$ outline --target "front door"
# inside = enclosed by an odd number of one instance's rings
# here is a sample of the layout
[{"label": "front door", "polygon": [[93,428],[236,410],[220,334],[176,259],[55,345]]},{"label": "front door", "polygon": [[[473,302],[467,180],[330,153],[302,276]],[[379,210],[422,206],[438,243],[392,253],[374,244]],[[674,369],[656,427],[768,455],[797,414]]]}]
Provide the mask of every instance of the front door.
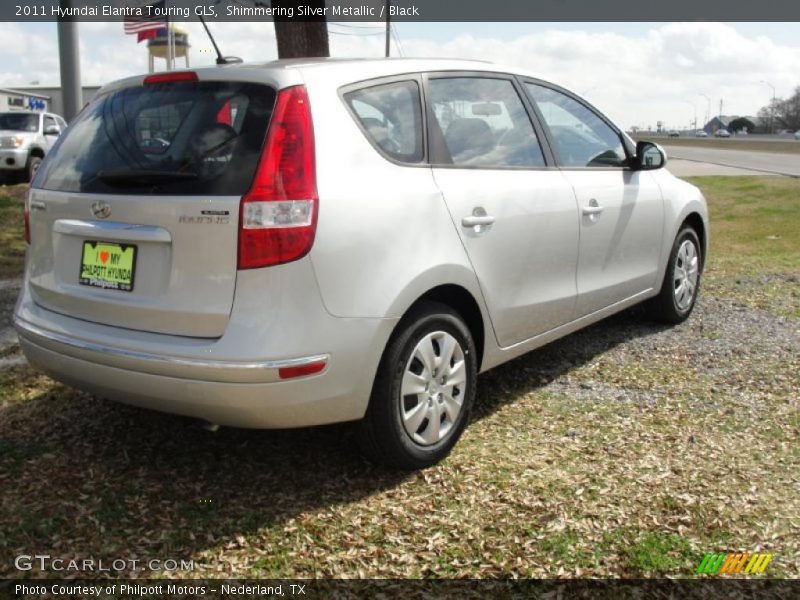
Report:
[{"label": "front door", "polygon": [[649,173],[630,169],[627,155],[619,133],[603,118],[575,98],[549,86],[527,83],[525,87],[534,100],[548,128],[562,171],[574,190],[580,213],[580,238],[577,283],[578,293],[576,317],[584,316],[651,289],[656,285],[663,228],[663,200],[660,188]]}]

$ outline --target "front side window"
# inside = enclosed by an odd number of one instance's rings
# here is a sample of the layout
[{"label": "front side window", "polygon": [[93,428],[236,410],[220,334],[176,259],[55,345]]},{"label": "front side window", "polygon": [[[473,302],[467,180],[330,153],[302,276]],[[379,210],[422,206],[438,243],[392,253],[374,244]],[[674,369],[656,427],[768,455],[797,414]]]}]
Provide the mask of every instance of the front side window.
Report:
[{"label": "front side window", "polygon": [[527,83],[526,87],[539,109],[552,135],[562,166],[573,167],[623,167],[627,165],[627,157],[619,135],[603,120],[586,106],[567,95],[548,87]]},{"label": "front side window", "polygon": [[381,151],[394,160],[412,163],[421,162],[423,155],[421,106],[418,84],[413,81],[405,81],[371,87],[346,93],[344,98],[369,138]]},{"label": "front side window", "polygon": [[241,195],[247,191],[253,179],[275,100],[275,89],[257,84],[234,82],[172,82],[121,89],[94,100],[69,127],[47,159],[37,179],[37,185],[48,190],[93,193],[196,195]]},{"label": "front side window", "polygon": [[545,161],[534,128],[521,100],[510,80],[470,77],[432,79],[429,84],[431,105],[453,165],[460,166],[491,168],[545,166]]}]

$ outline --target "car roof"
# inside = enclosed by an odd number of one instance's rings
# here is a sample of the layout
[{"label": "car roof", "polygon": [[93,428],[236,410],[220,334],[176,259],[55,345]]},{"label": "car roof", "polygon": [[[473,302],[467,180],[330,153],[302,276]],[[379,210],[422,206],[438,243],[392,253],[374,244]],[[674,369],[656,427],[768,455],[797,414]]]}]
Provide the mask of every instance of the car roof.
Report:
[{"label": "car roof", "polygon": [[542,75],[514,66],[473,59],[445,58],[416,58],[396,57],[394,58],[318,58],[284,59],[261,63],[241,64],[242,68],[255,67],[279,69],[296,69],[308,73],[312,73],[317,70],[340,72],[355,80],[370,76],[375,77],[383,75],[388,76],[417,72],[444,71],[467,71],[507,73],[539,79],[543,79]]},{"label": "car roof", "polygon": [[[304,79],[319,77],[337,80],[342,85],[368,79],[413,73],[437,71],[468,71],[506,73],[539,79],[545,79],[537,74],[515,67],[477,60],[450,58],[298,58],[296,59],[283,59],[261,62],[239,63],[185,69],[197,73],[201,79],[224,79],[228,77],[239,80],[252,79],[260,79],[259,75],[271,74],[281,81],[291,81],[290,73],[294,73]],[[133,85],[140,85],[145,75],[140,75],[109,83],[98,94]],[[552,83],[558,84],[558,82],[548,79]]]}]

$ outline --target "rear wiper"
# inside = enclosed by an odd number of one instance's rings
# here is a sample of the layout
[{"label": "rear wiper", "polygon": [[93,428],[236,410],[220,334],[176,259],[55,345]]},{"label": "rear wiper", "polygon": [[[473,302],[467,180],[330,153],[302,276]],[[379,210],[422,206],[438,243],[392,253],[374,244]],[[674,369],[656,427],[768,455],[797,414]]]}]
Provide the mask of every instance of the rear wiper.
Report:
[{"label": "rear wiper", "polygon": [[130,169],[126,170],[101,170],[95,176],[108,184],[112,185],[116,184],[125,185],[150,185],[173,180],[189,180],[198,178],[197,173],[177,171],[166,171],[151,169]]}]

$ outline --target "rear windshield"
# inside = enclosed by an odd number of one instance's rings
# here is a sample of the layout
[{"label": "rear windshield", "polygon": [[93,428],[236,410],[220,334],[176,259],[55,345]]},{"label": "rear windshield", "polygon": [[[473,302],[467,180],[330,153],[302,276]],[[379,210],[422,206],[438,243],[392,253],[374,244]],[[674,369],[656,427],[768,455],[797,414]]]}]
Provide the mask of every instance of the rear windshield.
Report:
[{"label": "rear windshield", "polygon": [[44,162],[34,186],[55,191],[118,194],[243,195],[252,181],[275,100],[275,90],[263,85],[233,82],[173,82],[125,89],[102,96],[89,105],[71,125]]},{"label": "rear windshield", "polygon": [[0,114],[0,130],[18,131],[25,132],[37,132],[39,124],[39,114],[17,114],[11,113],[9,114]]}]

